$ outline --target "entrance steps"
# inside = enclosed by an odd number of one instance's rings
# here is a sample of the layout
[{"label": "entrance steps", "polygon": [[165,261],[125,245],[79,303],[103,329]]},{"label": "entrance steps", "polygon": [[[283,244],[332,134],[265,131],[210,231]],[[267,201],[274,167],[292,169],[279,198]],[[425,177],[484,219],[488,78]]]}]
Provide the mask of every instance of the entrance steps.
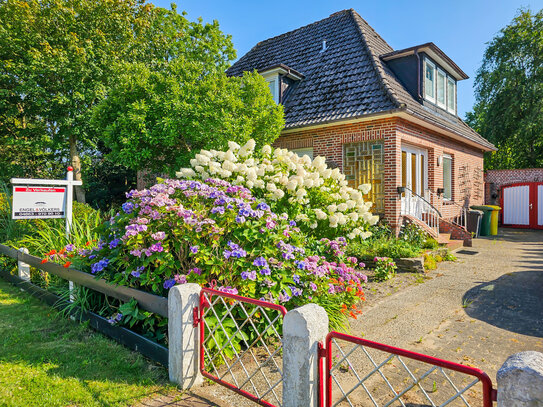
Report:
[{"label": "entrance steps", "polygon": [[421,229],[433,238],[436,239],[439,244],[453,251],[465,246],[471,247],[471,234],[462,227],[454,224],[442,218],[440,220],[440,231],[439,235],[436,234],[434,229],[430,227],[422,220],[412,215],[403,215],[404,221],[417,225]]}]

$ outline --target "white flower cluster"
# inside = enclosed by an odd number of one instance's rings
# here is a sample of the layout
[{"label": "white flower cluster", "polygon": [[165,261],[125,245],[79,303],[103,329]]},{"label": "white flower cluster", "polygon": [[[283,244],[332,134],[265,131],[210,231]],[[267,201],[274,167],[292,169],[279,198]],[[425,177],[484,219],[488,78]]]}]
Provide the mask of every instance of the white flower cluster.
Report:
[{"label": "white flower cluster", "polygon": [[300,157],[296,154],[286,149],[273,148],[266,144],[260,151],[255,151],[255,141],[251,139],[243,147],[234,142],[228,142],[229,147],[228,151],[201,150],[190,163],[192,168],[184,168],[175,174],[181,178],[215,178],[226,179],[234,184],[244,186],[251,190],[254,196],[265,198],[270,204],[275,212],[285,211],[294,214],[296,221],[314,229],[321,227],[338,228],[345,232],[350,239],[360,236],[364,239],[370,236],[371,232],[366,231],[368,225],[376,224],[379,218],[370,212],[372,203],[364,201],[363,196],[369,192],[372,187],[368,184],[361,185],[357,190],[348,186],[344,176],[339,169],[328,168],[324,157],[317,157],[312,160],[307,156]]}]

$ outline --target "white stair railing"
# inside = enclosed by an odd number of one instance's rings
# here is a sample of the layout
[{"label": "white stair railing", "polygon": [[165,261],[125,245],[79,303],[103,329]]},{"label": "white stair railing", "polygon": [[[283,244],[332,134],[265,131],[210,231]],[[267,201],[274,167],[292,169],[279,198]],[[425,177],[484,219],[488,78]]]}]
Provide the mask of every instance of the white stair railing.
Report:
[{"label": "white stair railing", "polygon": [[414,192],[409,188],[405,187],[405,195],[402,199],[401,211],[402,215],[409,215],[418,219],[428,226],[433,231],[435,236],[439,237],[439,226],[441,214],[428,200]]},{"label": "white stair railing", "polygon": [[430,190],[426,190],[426,194],[428,197],[428,201],[441,212],[443,218],[448,221],[460,227],[467,228],[467,211],[466,207],[454,201],[450,200],[444,200],[442,195],[436,194]]}]

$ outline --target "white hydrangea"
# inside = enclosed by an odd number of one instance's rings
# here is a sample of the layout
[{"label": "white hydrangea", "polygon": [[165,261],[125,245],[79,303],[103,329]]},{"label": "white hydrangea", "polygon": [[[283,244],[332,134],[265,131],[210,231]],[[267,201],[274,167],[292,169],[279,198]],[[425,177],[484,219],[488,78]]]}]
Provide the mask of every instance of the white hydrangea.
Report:
[{"label": "white hydrangea", "polygon": [[252,190],[255,197],[266,199],[276,213],[285,210],[298,221],[299,226],[318,231],[321,227],[338,228],[337,233],[347,234],[350,239],[360,236],[366,239],[369,235],[365,227],[376,223],[380,219],[369,211],[373,203],[364,201],[363,196],[369,193],[372,185],[364,184],[355,189],[349,187],[344,175],[338,168],[332,169],[328,168],[324,157],[318,156],[312,160],[307,156],[300,157],[287,149],[273,148],[267,144],[260,150],[255,150],[255,140],[249,140],[242,146],[230,140],[227,151],[201,150],[190,162],[191,168],[184,168],[175,174],[181,178],[205,178],[210,177],[226,179],[234,184],[244,186]]}]

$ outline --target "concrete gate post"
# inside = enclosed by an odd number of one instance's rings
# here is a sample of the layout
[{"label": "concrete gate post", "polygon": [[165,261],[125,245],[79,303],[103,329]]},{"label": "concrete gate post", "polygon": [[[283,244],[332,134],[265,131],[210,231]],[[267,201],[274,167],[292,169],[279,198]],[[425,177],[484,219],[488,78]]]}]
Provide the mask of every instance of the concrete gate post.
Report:
[{"label": "concrete gate post", "polygon": [[328,332],[328,317],[326,311],[321,307],[315,304],[308,304],[290,311],[285,315],[283,325],[283,407],[318,407],[319,380],[318,369],[318,343],[324,340]]},{"label": "concrete gate post", "polygon": [[498,390],[497,395],[498,407],[543,407],[543,354],[535,351],[525,351],[510,356],[498,371],[497,376],[497,382]]},{"label": "concrete gate post", "polygon": [[[19,277],[24,280],[29,281],[30,281],[30,267],[28,264],[21,261],[18,261],[18,277]],[[19,252],[26,254],[30,254],[27,248],[23,247],[19,249]]]},{"label": "concrete gate post", "polygon": [[194,308],[199,306],[199,301],[201,288],[198,284],[188,283],[189,284],[177,285],[169,289],[168,298],[169,372],[169,380],[176,383],[183,389],[187,389],[202,384],[203,378],[199,369],[199,327],[193,327],[193,312]]}]

